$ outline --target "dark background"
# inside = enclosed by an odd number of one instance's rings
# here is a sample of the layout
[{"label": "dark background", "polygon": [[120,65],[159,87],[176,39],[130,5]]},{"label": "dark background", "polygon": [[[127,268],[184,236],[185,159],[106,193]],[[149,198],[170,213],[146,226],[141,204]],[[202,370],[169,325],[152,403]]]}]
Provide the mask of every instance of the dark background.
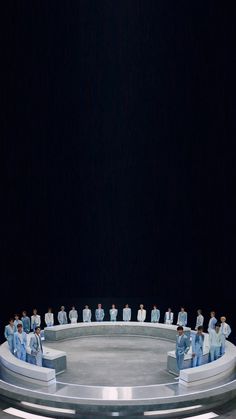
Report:
[{"label": "dark background", "polygon": [[4,33],[2,53],[2,126],[4,130],[4,179],[2,228],[1,325],[5,324],[9,316],[25,308],[30,312],[35,305],[42,316],[50,304],[56,313],[62,303],[68,309],[73,302],[80,311],[87,302],[94,308],[101,301],[107,309],[115,302],[120,309],[128,301],[135,312],[141,301],[149,311],[155,302],[163,313],[169,305],[176,313],[183,304],[190,315],[190,325],[194,326],[196,309],[202,306],[206,319],[213,308],[218,316],[225,314],[235,333],[235,157],[234,153],[235,103],[235,10],[230,2],[204,1],[71,1],[22,1],[8,2],[2,12]]}]

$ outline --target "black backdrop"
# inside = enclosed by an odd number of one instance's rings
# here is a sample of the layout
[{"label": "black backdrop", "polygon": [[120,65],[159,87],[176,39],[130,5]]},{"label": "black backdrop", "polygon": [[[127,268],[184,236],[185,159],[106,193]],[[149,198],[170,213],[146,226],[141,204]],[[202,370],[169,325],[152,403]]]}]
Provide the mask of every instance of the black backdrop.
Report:
[{"label": "black backdrop", "polygon": [[234,9],[222,2],[152,1],[103,1],[30,2],[24,1],[8,2],[2,13],[4,22],[3,79],[4,176],[2,231],[1,325],[5,324],[9,315],[24,308],[30,312],[35,305],[42,314],[50,304],[56,312],[61,304],[81,306],[87,302],[94,307],[100,300],[107,308],[115,301],[120,307],[127,302],[135,308],[143,301],[149,310],[155,302],[163,312],[170,304],[176,312],[182,304],[189,311],[193,326],[196,308],[202,307],[206,316],[214,308],[219,316],[226,313],[230,324],[236,326],[234,318],[235,298],[235,230],[234,148],[235,86]]}]

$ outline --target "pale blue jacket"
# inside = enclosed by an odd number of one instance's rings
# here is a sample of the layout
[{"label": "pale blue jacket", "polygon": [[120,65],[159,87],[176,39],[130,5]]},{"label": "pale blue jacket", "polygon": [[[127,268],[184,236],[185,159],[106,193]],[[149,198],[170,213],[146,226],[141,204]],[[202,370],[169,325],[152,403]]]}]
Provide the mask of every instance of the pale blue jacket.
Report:
[{"label": "pale blue jacket", "polygon": [[95,315],[96,321],[103,321],[105,313],[104,314],[104,309],[100,308],[102,309],[96,309],[95,311]]},{"label": "pale blue jacket", "polygon": [[160,316],[160,310],[158,309],[153,309],[151,312],[151,322],[159,322]]}]

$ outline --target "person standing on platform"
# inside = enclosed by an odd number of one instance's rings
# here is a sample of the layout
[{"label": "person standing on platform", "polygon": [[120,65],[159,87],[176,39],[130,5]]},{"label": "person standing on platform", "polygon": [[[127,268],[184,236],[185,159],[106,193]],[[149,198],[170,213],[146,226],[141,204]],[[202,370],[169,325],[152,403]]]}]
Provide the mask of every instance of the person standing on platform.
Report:
[{"label": "person standing on platform", "polygon": [[18,314],[15,314],[14,317],[14,321],[15,331],[17,331],[17,328],[18,324],[22,324],[22,321],[20,319]]},{"label": "person standing on platform", "polygon": [[116,321],[117,317],[118,311],[115,306],[115,304],[112,304],[112,307],[109,311],[110,317],[110,321],[114,321],[112,322]]},{"label": "person standing on platform", "polygon": [[123,309],[123,321],[125,321],[126,322],[131,320],[131,309],[127,303]]},{"label": "person standing on platform", "polygon": [[152,310],[151,313],[151,322],[154,323],[159,323],[160,315],[160,310],[156,308],[158,307],[155,305],[154,305]]},{"label": "person standing on platform", "polygon": [[58,313],[58,321],[60,325],[63,325],[68,323],[67,317],[67,313],[65,311],[65,307],[63,306],[61,306],[61,310]]},{"label": "person standing on platform", "polygon": [[5,326],[4,335],[6,339],[8,342],[9,349],[12,354],[14,354],[14,334],[16,331],[16,329],[14,325],[14,319],[12,318],[9,319],[9,324]]},{"label": "person standing on platform", "polygon": [[30,342],[31,355],[34,357],[34,361],[35,365],[40,366],[42,366],[43,350],[41,338],[40,333],[40,327],[36,327],[35,330],[34,335],[31,337]]},{"label": "person standing on platform", "polygon": [[105,314],[101,304],[99,303],[96,310],[95,311],[95,318],[97,322],[102,322],[104,318]]},{"label": "person standing on platform", "polygon": [[210,314],[210,319],[208,325],[208,332],[210,332],[210,330],[215,329],[215,326],[217,322],[217,320],[215,316],[215,311],[211,311]]},{"label": "person standing on platform", "polygon": [[24,310],[22,313],[21,322],[22,320],[23,327],[23,331],[27,333],[27,335],[30,331],[30,319],[27,315],[27,312]]},{"label": "person standing on platform", "polygon": [[40,327],[41,323],[41,319],[40,315],[37,314],[37,309],[35,309],[37,308],[33,309],[33,313],[31,317],[31,328],[33,331],[34,332],[36,328],[36,327]]},{"label": "person standing on platform", "polygon": [[202,363],[203,350],[204,346],[204,341],[203,326],[199,325],[197,329],[197,333],[192,336],[192,365],[193,367],[200,366]]},{"label": "person standing on platform", "polygon": [[46,312],[44,318],[46,326],[47,327],[52,327],[54,324],[54,314],[52,312],[52,308],[50,307],[49,306],[48,310],[47,314]]},{"label": "person standing on platform", "polygon": [[173,323],[174,318],[174,314],[171,310],[171,308],[168,308],[168,310],[165,314],[164,319],[164,324],[172,325]]},{"label": "person standing on platform", "polygon": [[196,324],[195,329],[197,331],[199,326],[203,326],[204,320],[204,318],[202,314],[202,310],[200,309],[198,309],[197,312]]},{"label": "person standing on platform", "polygon": [[140,304],[140,309],[138,310],[137,317],[138,322],[144,322],[146,319],[146,310],[144,309],[144,305],[142,304]]},{"label": "person standing on platform", "polygon": [[185,307],[181,307],[181,309],[179,313],[178,314],[177,325],[185,327],[187,324],[187,313],[184,308]]},{"label": "person standing on platform", "polygon": [[177,327],[177,331],[178,333],[176,337],[176,357],[177,367],[179,371],[182,369],[183,369],[184,360],[184,356],[189,350],[190,345],[189,344],[189,338],[184,334],[183,325],[182,327],[181,325]]},{"label": "person standing on platform", "polygon": [[215,329],[210,328],[209,331],[209,342],[210,348],[209,352],[210,362],[214,362],[213,361],[218,359],[221,355],[221,351],[223,340],[224,339],[222,334],[220,330],[220,324],[218,323],[215,324]]},{"label": "person standing on platform", "polygon": [[78,318],[78,314],[77,309],[76,311],[74,304],[69,312],[69,318],[71,323],[77,323]]},{"label": "person standing on platform", "polygon": [[17,327],[17,331],[14,334],[14,350],[15,356],[19,359],[23,361],[26,361],[26,352],[27,340],[27,336],[26,332],[23,331],[23,327],[22,323],[18,323]]},{"label": "person standing on platform", "polygon": [[85,308],[83,310],[83,322],[91,322],[91,318],[92,314],[91,315],[91,310],[90,310],[88,305],[85,305]]},{"label": "person standing on platform", "polygon": [[222,356],[225,352],[225,344],[226,340],[231,333],[231,328],[226,322],[226,318],[227,317],[223,316],[220,318],[221,322],[220,331],[222,335],[222,339],[221,354]]}]

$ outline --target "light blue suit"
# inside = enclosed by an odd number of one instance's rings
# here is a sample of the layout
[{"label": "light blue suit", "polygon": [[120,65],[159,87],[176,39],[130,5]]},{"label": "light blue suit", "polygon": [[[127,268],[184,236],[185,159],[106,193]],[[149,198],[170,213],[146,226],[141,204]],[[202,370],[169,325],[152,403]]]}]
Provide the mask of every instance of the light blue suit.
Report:
[{"label": "light blue suit", "polygon": [[210,330],[214,330],[215,328],[216,322],[217,324],[217,319],[215,317],[211,317],[208,324],[208,332],[210,332]]},{"label": "light blue suit", "polygon": [[118,312],[118,310],[114,308],[111,308],[109,312],[110,314],[110,321],[116,321],[117,316]]},{"label": "light blue suit", "polygon": [[67,318],[67,314],[66,312],[61,310],[61,311],[58,312],[58,321],[60,325],[67,324],[68,322]]},{"label": "light blue suit", "polygon": [[196,354],[195,355],[192,359],[192,365],[193,367],[200,366],[202,362],[203,351],[204,341],[204,335],[202,334],[203,335],[194,334],[192,337],[192,353]]},{"label": "light blue suit", "polygon": [[22,333],[16,332],[14,334],[14,352],[17,358],[23,361],[26,361],[26,353],[27,339],[27,335],[23,330]]},{"label": "light blue suit", "polygon": [[160,310],[158,309],[153,309],[151,312],[151,322],[158,323],[160,318]]},{"label": "light blue suit", "polygon": [[38,366],[42,366],[43,349],[42,346],[41,337],[35,334],[31,337],[30,342],[31,356],[32,354],[35,358],[35,364]]},{"label": "light blue suit", "polygon": [[179,370],[183,369],[184,357],[185,353],[186,355],[189,349],[189,338],[185,335],[184,334],[181,336],[177,335],[176,338],[176,358],[177,366]]},{"label": "light blue suit", "polygon": [[11,324],[5,326],[4,336],[8,342],[9,349],[12,354],[14,354],[14,334],[16,331],[15,326],[11,327],[10,325]]},{"label": "light blue suit", "polygon": [[21,319],[23,326],[23,328],[24,332],[29,333],[30,331],[30,318],[27,316],[22,316]]},{"label": "light blue suit", "polygon": [[187,324],[187,312],[183,311],[185,312],[181,312],[181,310],[178,314],[177,325],[184,326],[184,328]]},{"label": "light blue suit", "polygon": [[96,321],[101,322],[99,321],[103,321],[105,313],[104,314],[104,309],[100,308],[102,309],[96,309],[95,311],[95,315]]},{"label": "light blue suit", "polygon": [[126,306],[123,310],[123,321],[130,321],[131,319],[131,308],[127,307]]}]

